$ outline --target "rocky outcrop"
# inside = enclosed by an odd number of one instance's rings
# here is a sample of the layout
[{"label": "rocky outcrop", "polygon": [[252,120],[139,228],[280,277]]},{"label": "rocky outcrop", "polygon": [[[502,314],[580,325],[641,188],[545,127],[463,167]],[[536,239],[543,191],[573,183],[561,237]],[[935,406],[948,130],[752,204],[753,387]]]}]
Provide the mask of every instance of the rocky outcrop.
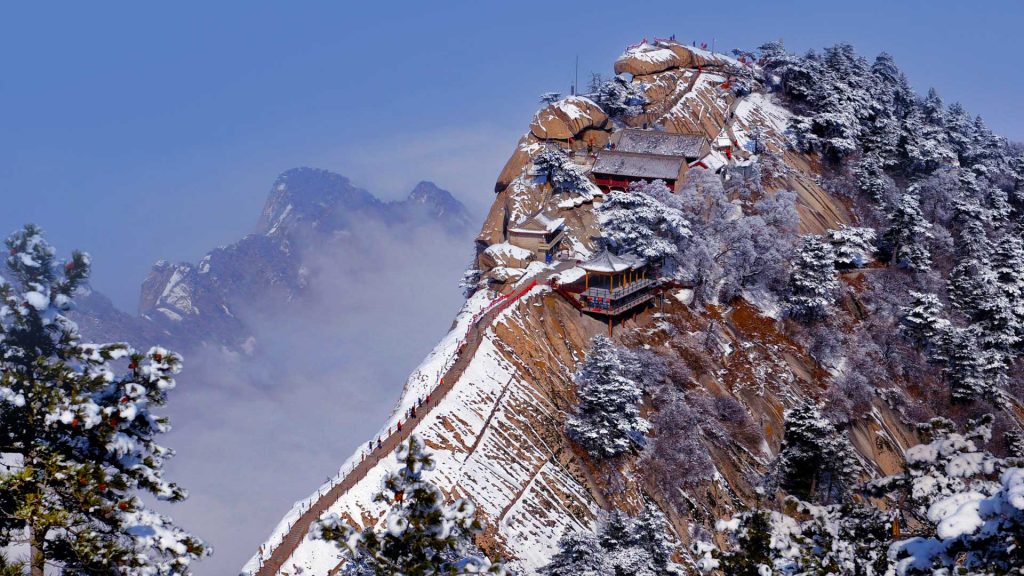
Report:
[{"label": "rocky outcrop", "polygon": [[627,49],[615,62],[614,69],[616,74],[628,73],[636,77],[646,76],[670,70],[684,68],[697,69],[712,66],[724,66],[733,64],[729,58],[694,47],[686,46],[671,40],[660,40],[651,45],[645,42]]},{"label": "rocky outcrop", "polygon": [[619,74],[627,73],[636,76],[645,76],[672,69],[686,67],[689,62],[668,48],[643,43],[627,50],[614,64],[614,73]]},{"label": "rocky outcrop", "polygon": [[566,140],[577,137],[587,129],[603,129],[607,127],[609,119],[608,115],[594,102],[584,97],[571,96],[550,104],[538,111],[530,125],[530,133],[538,139]]}]

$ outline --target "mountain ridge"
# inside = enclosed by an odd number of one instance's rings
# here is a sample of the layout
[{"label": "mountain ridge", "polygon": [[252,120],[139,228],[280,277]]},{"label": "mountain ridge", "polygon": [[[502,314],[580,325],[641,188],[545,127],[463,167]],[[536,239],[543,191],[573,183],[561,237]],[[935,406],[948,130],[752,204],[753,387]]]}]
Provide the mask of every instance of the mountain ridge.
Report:
[{"label": "mountain ridge", "polygon": [[[970,164],[1012,151],[977,127],[979,151],[944,149],[935,98],[910,99],[887,54],[870,64],[843,44],[803,57],[790,55],[777,43],[731,57],[663,39],[630,46],[614,65],[617,76],[594,93],[545,103],[497,178],[495,200],[476,240],[478,259],[467,281],[471,295],[449,333],[408,379],[403,397],[377,437],[389,438],[399,422],[413,428],[434,453],[438,468],[431,478],[447,495],[471,498],[486,529],[476,542],[487,551],[505,557],[515,571],[536,574],[558,549],[558,539],[568,531],[591,532],[600,518],[614,509],[636,513],[652,502],[668,517],[671,537],[683,545],[707,538],[718,520],[772,499],[781,508],[784,492],[765,493],[788,434],[787,413],[803,405],[819,406],[852,449],[863,476],[871,478],[899,473],[905,450],[916,443],[915,423],[942,414],[964,420],[990,408],[983,397],[966,406],[950,401],[949,373],[907,336],[902,323],[909,303],[906,289],[935,289],[952,266],[937,256],[933,278],[919,268],[928,248],[944,258],[952,254],[951,234],[928,236],[920,230],[958,225],[941,214],[929,225],[920,224],[916,193],[937,195],[942,188],[926,181],[955,169],[966,186],[957,203],[979,202],[972,212],[1003,219],[1021,204],[1020,186],[979,191],[978,178],[1005,167]],[[577,403],[575,373],[593,337],[607,332],[613,323],[582,313],[564,292],[534,281],[551,273],[551,267],[514,242],[510,227],[544,214],[564,226],[563,248],[569,260],[585,260],[608,245],[611,194],[591,182],[592,151],[611,148],[625,127],[705,136],[712,150],[692,166],[674,195],[653,184],[632,194],[655,197],[655,208],[637,200],[638,215],[621,209],[621,238],[646,250],[641,222],[668,228],[659,215],[685,212],[687,229],[679,243],[687,249],[653,307],[616,321],[615,345],[647,359],[660,380],[645,384],[642,410],[654,426],[641,453],[601,462],[568,437],[565,426]],[[336,574],[343,562],[334,546],[290,533],[291,525],[313,503],[357,527],[377,526],[387,509],[371,499],[383,478],[399,466],[371,444],[348,459],[335,478],[290,511],[243,572],[257,574]],[[408,421],[409,408],[438,388],[440,376],[454,362],[467,363],[464,373],[428,415]],[[470,326],[505,298],[526,292],[491,321],[470,359],[459,356]],[[377,462],[367,475],[330,503],[319,499],[364,457]],[[800,266],[815,267],[814,255],[837,253],[804,294]],[[918,175],[925,183],[900,191],[881,164]],[[1019,400],[1000,416],[1002,427],[1020,425],[1024,412]],[[680,545],[675,559],[695,573],[700,554]],[[870,98],[903,98],[903,108],[880,106],[859,110]],[[582,277],[564,272],[553,277],[567,285]],[[917,323],[936,322],[934,304]],[[1019,376],[1020,360],[1007,361]],[[274,554],[272,568],[260,568]]]},{"label": "mountain ridge", "polygon": [[369,192],[353,185],[347,177],[327,170],[306,167],[287,170],[274,181],[253,232],[235,242],[214,248],[195,263],[158,260],[141,285],[137,317],[117,309],[106,297],[91,290],[83,293],[75,317],[87,334],[97,338],[126,338],[150,343],[159,341],[184,349],[211,344],[251,352],[250,333],[238,307],[249,307],[253,302],[284,303],[301,299],[309,287],[311,269],[304,261],[324,251],[344,250],[345,236],[374,225],[391,234],[408,236],[416,231],[437,228],[444,234],[455,236],[465,234],[472,217],[466,207],[449,193],[430,182],[419,182],[404,200],[381,201]]}]

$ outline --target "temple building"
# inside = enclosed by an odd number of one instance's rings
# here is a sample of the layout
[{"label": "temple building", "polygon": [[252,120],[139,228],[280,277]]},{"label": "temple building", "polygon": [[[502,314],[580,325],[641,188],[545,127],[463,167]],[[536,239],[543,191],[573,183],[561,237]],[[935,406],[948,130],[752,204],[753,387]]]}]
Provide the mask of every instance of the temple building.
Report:
[{"label": "temple building", "polygon": [[682,182],[690,164],[705,156],[710,150],[710,143],[704,135],[677,134],[650,130],[626,129],[620,132],[614,147],[600,152],[591,171],[595,184],[607,192],[613,189],[626,189],[631,182],[662,180],[673,190]]},{"label": "temple building", "polygon": [[508,243],[530,251],[539,260],[551,262],[559,250],[564,234],[564,218],[551,218],[543,213],[539,213],[508,229]]}]

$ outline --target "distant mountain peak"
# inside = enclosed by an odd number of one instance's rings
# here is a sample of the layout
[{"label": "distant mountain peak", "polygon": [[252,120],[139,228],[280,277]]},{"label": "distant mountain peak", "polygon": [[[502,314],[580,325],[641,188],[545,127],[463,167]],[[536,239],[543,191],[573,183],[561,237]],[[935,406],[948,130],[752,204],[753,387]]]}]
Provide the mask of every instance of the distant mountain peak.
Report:
[{"label": "distant mountain peak", "polygon": [[420,181],[413,189],[404,201],[393,203],[396,207],[404,210],[409,216],[420,215],[440,222],[451,231],[466,229],[473,225],[475,220],[469,212],[467,208],[448,191],[438,187],[435,183],[428,181]]},{"label": "distant mountain peak", "polygon": [[366,224],[382,226],[393,235],[421,229],[431,229],[454,235],[465,234],[473,224],[473,219],[463,204],[447,191],[430,182],[420,182],[403,201],[383,202],[342,175],[323,169],[304,167],[284,171],[272,184],[255,232],[235,242],[211,250],[198,263],[159,261],[154,263],[141,288],[138,317],[116,312],[100,295],[88,300],[84,317],[94,333],[117,334],[116,328],[132,326],[131,330],[145,338],[159,337],[163,341],[176,336],[184,346],[210,341],[233,346],[250,336],[247,327],[230,311],[240,302],[251,302],[272,296],[285,301],[302,297],[308,282],[308,271],[303,265],[303,256],[337,246],[337,238]]},{"label": "distant mountain peak", "polygon": [[413,189],[408,196],[408,200],[422,203],[442,201],[445,202],[458,202],[448,191],[437,186],[434,182],[428,181],[420,181]]},{"label": "distant mountain peak", "polygon": [[324,169],[302,167],[287,170],[277,178],[272,186],[256,229],[256,233],[268,235],[279,232],[298,221],[317,222],[323,219],[325,215],[335,211],[340,207],[350,210],[379,209],[381,202],[367,191],[354,186],[347,177]]}]

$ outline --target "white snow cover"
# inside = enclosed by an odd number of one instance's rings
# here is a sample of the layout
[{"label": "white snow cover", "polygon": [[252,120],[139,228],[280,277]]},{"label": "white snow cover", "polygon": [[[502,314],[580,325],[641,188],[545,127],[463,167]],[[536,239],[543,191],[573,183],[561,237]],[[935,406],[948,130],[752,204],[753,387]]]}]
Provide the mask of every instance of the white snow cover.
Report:
[{"label": "white snow cover", "polygon": [[642,44],[628,48],[620,57],[620,59],[627,58],[632,58],[651,63],[659,64],[673,61],[677,57],[671,50],[654,46],[643,42]]},{"label": "white snow cover", "polygon": [[[270,236],[275,234],[281,225],[290,214],[293,208],[293,204],[288,204],[274,223],[271,228],[267,231],[266,236]],[[280,184],[278,188],[279,190],[283,190],[284,184]]]},{"label": "white snow cover", "polygon": [[586,275],[586,271],[582,268],[577,266],[553,276],[552,278],[561,284],[570,284],[582,278]]},{"label": "white snow cover", "polygon": [[492,244],[485,249],[485,253],[498,258],[511,258],[521,260],[526,260],[532,258],[532,251],[519,247],[507,242],[502,243]]},{"label": "white snow cover", "polygon": [[716,150],[713,150],[693,164],[701,163],[702,164],[712,171],[716,171],[720,168],[728,164],[728,160],[723,154]]},{"label": "white snow cover", "polygon": [[762,127],[775,134],[781,135],[787,132],[792,116],[790,112],[775,102],[771,95],[759,93],[753,93],[741,99],[736,107],[735,112],[736,121],[732,126],[733,134],[740,147],[752,151],[752,137],[750,132],[755,125]]},{"label": "white snow cover", "polygon": [[570,96],[560,100],[555,103],[556,107],[569,118],[574,120],[576,119],[589,118],[589,114],[587,111],[587,105],[599,109],[601,108],[595,103],[589,99],[581,96]]},{"label": "white snow cover", "polygon": [[[590,529],[596,509],[587,490],[553,459],[551,451],[523,416],[557,412],[528,382],[517,380],[515,368],[499,353],[493,330],[489,330],[466,370],[446,397],[416,425],[416,432],[433,452],[438,467],[430,477],[443,491],[474,494],[474,504],[490,518],[497,519],[496,529],[509,545],[509,552],[519,559],[513,565],[516,570],[537,570],[556,551],[558,539],[566,529]],[[381,432],[385,432],[415,401],[433,388],[452,361],[473,317],[490,303],[484,290],[468,300],[451,331],[409,378],[402,399]],[[383,520],[384,507],[372,501],[387,472],[399,465],[388,455],[327,511],[343,518],[362,519],[366,514]],[[283,568],[294,575],[293,566],[310,575],[325,575],[339,563],[339,550],[332,544],[306,538]],[[266,558],[299,516],[321,492],[343,479],[342,473],[309,498],[298,503],[282,520],[264,547]],[[520,322],[515,306],[500,313],[494,324]],[[550,290],[546,285],[538,285],[523,297],[524,301]],[[359,451],[342,466],[342,472],[351,469],[359,460]],[[260,561],[254,556],[243,568],[243,572],[255,571]],[[511,446],[519,447],[514,454],[509,451]]]},{"label": "white snow cover", "polygon": [[[192,303],[189,284],[183,281],[192,267],[185,265],[176,265],[169,279],[165,284],[160,296],[157,301],[158,304],[166,304],[182,313],[198,315],[199,311]],[[161,310],[170,317],[166,310]]]}]

